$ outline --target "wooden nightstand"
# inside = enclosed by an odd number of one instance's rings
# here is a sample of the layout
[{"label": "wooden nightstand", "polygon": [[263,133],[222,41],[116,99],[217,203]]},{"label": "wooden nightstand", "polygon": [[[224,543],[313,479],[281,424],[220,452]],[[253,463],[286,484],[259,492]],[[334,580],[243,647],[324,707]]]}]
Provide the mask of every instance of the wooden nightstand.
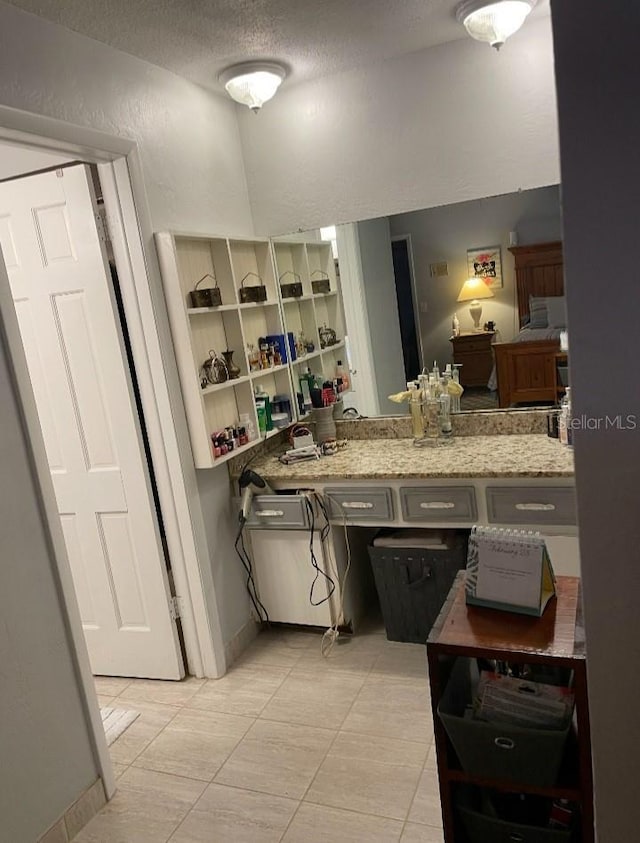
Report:
[{"label": "wooden nightstand", "polygon": [[493,357],[491,345],[495,336],[494,332],[469,332],[450,339],[453,346],[453,355],[454,363],[463,365],[460,371],[460,382],[464,387],[487,386],[493,366]]}]

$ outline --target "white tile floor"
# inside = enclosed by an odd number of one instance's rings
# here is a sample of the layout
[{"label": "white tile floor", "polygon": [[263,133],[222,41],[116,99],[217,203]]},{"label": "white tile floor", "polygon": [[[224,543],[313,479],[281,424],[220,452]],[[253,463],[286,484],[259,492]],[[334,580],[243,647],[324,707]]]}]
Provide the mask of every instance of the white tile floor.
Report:
[{"label": "white tile floor", "polygon": [[139,710],[142,714],[110,748],[118,779],[116,796],[77,836],[78,843],[359,843],[443,843],[424,646],[389,643],[381,630],[336,645],[328,660],[321,657],[319,634],[275,631],[263,633],[224,678],[212,681],[189,679],[180,683],[98,678],[96,682],[101,704]]}]

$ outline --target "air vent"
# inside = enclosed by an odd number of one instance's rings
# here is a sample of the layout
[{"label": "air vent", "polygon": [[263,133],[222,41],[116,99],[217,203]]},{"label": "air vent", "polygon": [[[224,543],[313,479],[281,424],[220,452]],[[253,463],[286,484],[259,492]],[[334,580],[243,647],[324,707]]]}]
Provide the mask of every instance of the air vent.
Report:
[{"label": "air vent", "polygon": [[439,262],[437,263],[433,263],[429,265],[431,277],[448,277],[448,266],[447,262]]}]

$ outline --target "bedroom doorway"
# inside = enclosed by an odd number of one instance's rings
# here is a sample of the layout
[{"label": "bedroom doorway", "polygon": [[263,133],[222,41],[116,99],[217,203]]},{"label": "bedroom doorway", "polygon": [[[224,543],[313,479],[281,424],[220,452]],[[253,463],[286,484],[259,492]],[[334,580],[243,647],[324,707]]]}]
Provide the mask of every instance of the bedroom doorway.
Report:
[{"label": "bedroom doorway", "polygon": [[419,328],[416,318],[414,274],[410,235],[393,237],[391,243],[400,331],[402,344],[405,375],[407,381],[415,379],[425,365],[422,352]]}]

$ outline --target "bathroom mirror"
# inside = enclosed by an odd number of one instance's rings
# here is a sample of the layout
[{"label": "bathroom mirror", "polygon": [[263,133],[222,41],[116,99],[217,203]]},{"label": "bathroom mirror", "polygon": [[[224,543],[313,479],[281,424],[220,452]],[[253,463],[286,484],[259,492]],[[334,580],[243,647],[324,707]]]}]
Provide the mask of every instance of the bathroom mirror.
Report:
[{"label": "bathroom mirror", "polygon": [[[323,354],[304,363],[328,378],[339,361],[352,367],[351,390],[344,404],[353,406],[366,416],[406,414],[408,407],[390,402],[387,396],[405,389],[406,381],[436,360],[441,369],[453,362],[452,321],[456,313],[462,335],[473,334],[474,323],[470,311],[471,302],[457,302],[464,283],[473,273],[479,256],[490,254],[493,265],[489,285],[492,296],[481,300],[480,327],[491,321],[496,334],[489,338],[483,332],[466,340],[464,351],[471,382],[462,399],[462,411],[497,410],[498,394],[486,388],[495,385],[491,341],[510,344],[520,331],[514,258],[509,248],[562,240],[559,185],[540,188],[421,210],[273,238],[278,275],[283,286],[303,278],[303,296],[282,298],[287,330],[310,335],[323,325],[335,332],[339,347],[333,355]],[[310,287],[313,280],[324,283]]]}]

